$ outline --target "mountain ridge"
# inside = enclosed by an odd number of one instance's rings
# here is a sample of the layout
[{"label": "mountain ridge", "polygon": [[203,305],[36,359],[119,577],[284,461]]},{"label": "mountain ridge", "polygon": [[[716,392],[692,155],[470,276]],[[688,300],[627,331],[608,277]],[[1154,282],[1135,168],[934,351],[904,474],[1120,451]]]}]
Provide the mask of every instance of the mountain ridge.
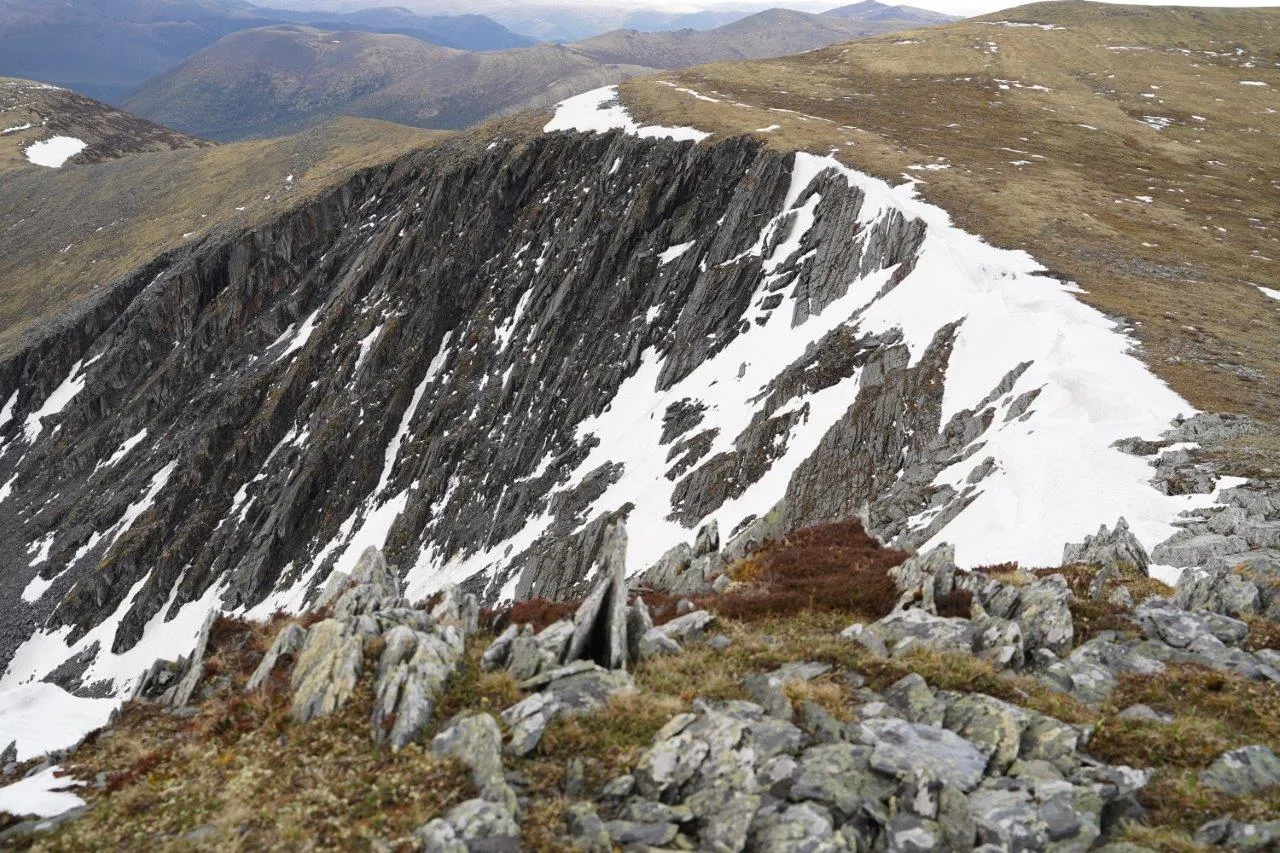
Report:
[{"label": "mountain ridge", "polygon": [[896,27],[895,23],[847,21],[796,12],[777,10],[759,13],[714,30],[667,33],[613,32],[573,43],[471,55],[453,54],[387,35],[334,33],[305,28],[266,28],[233,34],[188,59],[179,67],[137,89],[126,102],[127,109],[157,121],[223,140],[297,130],[315,115],[353,114],[418,126],[455,129],[498,114],[548,106],[581,91],[661,69],[729,59],[779,55],[805,50]]}]

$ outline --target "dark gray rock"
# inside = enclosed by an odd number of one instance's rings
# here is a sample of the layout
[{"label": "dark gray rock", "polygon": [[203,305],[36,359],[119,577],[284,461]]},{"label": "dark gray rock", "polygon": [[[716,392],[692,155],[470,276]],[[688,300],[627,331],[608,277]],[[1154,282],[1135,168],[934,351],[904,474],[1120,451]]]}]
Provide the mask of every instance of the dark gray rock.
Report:
[{"label": "dark gray rock", "polygon": [[515,756],[523,756],[535,749],[547,727],[553,719],[587,713],[600,709],[617,693],[634,689],[634,682],[626,671],[606,670],[591,662],[580,661],[538,677],[545,680],[545,684],[536,684],[532,689],[542,688],[504,711],[501,718],[511,728],[511,738],[505,750]]}]

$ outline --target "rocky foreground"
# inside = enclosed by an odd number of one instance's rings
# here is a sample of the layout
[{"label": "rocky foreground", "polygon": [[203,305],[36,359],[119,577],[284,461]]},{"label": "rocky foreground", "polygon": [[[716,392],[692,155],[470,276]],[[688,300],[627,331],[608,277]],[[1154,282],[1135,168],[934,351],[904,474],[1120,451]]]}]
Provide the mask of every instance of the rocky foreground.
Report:
[{"label": "rocky foreground", "polygon": [[[959,572],[947,547],[912,556],[883,550],[851,522],[816,529],[731,559],[720,551],[718,531],[705,529],[689,552],[629,584],[624,576],[625,530],[609,528],[591,592],[572,607],[536,601],[482,614],[475,597],[452,586],[423,603],[405,600],[397,573],[371,548],[350,574],[335,574],[307,615],[262,626],[211,619],[190,659],[155,664],[112,725],[65,754],[3,769],[8,778],[33,777],[59,765],[83,780],[87,805],[50,820],[11,818],[0,839],[7,846],[70,850],[88,843],[190,847],[349,847],[456,852],[528,849],[786,851],[1264,849],[1280,844],[1280,782],[1280,629],[1274,620],[1280,592],[1274,578],[1231,568],[1189,573],[1174,591],[1145,576],[1146,555],[1122,523],[1068,550],[1068,567],[1049,574],[1007,567]],[[796,583],[822,594],[796,603]],[[302,795],[296,775],[315,764]]]}]

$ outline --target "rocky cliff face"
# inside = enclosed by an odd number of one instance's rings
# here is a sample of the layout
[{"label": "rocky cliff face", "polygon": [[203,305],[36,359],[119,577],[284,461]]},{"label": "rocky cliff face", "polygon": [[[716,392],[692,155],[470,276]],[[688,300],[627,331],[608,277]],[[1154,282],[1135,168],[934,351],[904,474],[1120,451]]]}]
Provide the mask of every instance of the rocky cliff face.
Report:
[{"label": "rocky cliff face", "polygon": [[[1106,448],[1109,441],[1166,423],[1180,402],[1126,355],[1127,343],[1024,255],[987,248],[906,199],[821,157],[779,155],[746,138],[701,145],[610,132],[451,144],[369,173],[265,226],[156,261],[0,369],[0,661],[9,665],[5,686],[48,675],[77,691],[117,691],[175,645],[190,644],[211,607],[255,615],[302,607],[334,570],[350,571],[367,546],[382,547],[411,598],[456,581],[483,600],[580,594],[613,520],[627,519],[630,573],[645,569],[712,520],[737,543],[863,512],[880,537],[908,544],[959,538],[961,561],[1016,555],[1039,535],[1032,561],[1116,517],[1143,490],[1135,530],[1151,546],[1181,503],[1148,488],[1145,461]],[[1129,411],[1064,430],[1101,447],[1099,460],[1130,479],[1116,494],[1087,503],[1067,487],[1016,513],[1007,506],[1016,486],[1052,493],[1025,463],[1029,453],[1059,451],[1070,465],[1083,451],[1049,421],[1081,408],[1067,392],[1090,377],[1064,374],[1061,362],[1078,339],[1115,350],[1120,380],[1146,383]],[[989,305],[1021,301],[1069,312],[1039,317],[1059,338],[1025,325],[983,349],[1002,333]],[[987,544],[1007,513],[1018,534]],[[1046,499],[1069,503],[1070,513],[1042,512]],[[1112,394],[1110,373],[1088,386]]]}]

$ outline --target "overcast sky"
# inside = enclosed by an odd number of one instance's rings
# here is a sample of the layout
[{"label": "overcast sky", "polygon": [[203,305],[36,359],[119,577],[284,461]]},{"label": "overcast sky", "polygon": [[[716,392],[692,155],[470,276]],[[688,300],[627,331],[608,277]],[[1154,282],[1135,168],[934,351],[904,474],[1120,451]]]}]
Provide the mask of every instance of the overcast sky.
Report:
[{"label": "overcast sky", "polygon": [[[562,3],[594,5],[598,2],[603,5],[632,6],[677,11],[693,11],[720,6],[768,5],[803,9],[809,11],[819,11],[858,1],[856,0],[779,0],[768,3],[744,2],[740,0],[660,0],[558,0]],[[890,5],[902,4],[916,6],[957,15],[975,15],[1026,4],[1029,0],[1017,2],[1003,2],[999,0],[880,0]],[[1181,5],[1212,6],[1277,6],[1277,0],[1205,0],[1205,2],[1176,4]],[[531,5],[549,5],[557,0],[507,0],[516,3]],[[1144,5],[1158,5],[1157,0],[1151,0]],[[1144,0],[1126,0],[1132,3],[1144,3]]]}]

